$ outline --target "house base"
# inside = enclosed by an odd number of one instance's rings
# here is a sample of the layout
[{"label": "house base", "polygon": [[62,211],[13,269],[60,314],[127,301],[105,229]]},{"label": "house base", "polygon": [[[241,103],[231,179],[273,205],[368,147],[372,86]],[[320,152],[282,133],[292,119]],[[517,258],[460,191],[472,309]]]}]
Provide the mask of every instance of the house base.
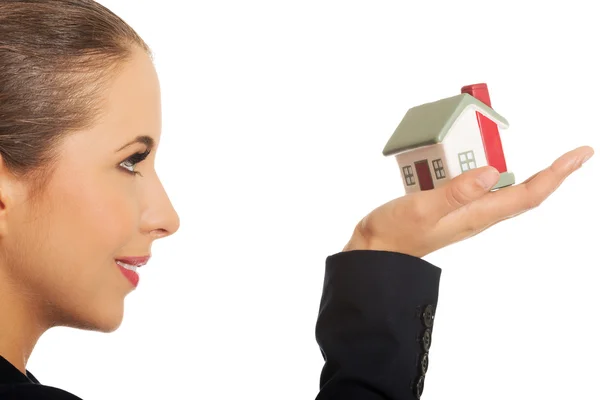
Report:
[{"label": "house base", "polygon": [[498,183],[490,190],[495,190],[508,186],[513,185],[515,182],[515,178],[513,173],[511,172],[505,172],[500,174],[500,177]]}]

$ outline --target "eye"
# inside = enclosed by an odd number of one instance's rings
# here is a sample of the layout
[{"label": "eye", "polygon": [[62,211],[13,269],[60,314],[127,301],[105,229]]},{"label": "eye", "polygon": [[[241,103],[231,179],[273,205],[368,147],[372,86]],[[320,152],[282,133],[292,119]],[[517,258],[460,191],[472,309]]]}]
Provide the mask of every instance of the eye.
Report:
[{"label": "eye", "polygon": [[135,171],[136,164],[137,164],[146,159],[150,152],[149,149],[144,152],[139,152],[132,155],[125,160],[120,163],[119,166],[124,169],[129,173],[133,175],[142,175],[137,171]]}]

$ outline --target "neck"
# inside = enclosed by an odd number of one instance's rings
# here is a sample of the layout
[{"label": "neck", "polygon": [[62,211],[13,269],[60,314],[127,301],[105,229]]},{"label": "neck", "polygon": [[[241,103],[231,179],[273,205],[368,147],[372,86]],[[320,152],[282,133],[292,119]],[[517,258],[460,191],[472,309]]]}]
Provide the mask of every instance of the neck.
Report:
[{"label": "neck", "polygon": [[0,353],[3,357],[24,374],[26,374],[26,365],[35,345],[41,336],[49,327],[42,322],[41,308],[35,305],[36,295],[27,293],[28,291],[17,285],[11,284],[10,277],[2,274],[0,268]]}]

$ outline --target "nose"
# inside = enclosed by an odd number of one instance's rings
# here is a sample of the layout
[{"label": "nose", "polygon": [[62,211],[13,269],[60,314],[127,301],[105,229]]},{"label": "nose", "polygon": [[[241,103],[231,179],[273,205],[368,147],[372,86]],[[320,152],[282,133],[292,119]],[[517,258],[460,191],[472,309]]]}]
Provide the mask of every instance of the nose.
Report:
[{"label": "nose", "polygon": [[146,186],[147,191],[143,191],[142,202],[141,228],[143,232],[150,235],[154,239],[162,238],[172,235],[179,229],[180,221],[178,214],[174,208],[158,176],[154,174],[154,180],[151,184]]}]

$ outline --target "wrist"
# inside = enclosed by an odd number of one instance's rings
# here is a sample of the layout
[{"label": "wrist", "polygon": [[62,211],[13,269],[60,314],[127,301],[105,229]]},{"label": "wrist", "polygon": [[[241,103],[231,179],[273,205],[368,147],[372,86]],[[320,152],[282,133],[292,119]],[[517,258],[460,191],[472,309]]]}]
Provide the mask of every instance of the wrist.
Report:
[{"label": "wrist", "polygon": [[343,252],[355,250],[370,250],[370,241],[366,237],[360,228],[360,222],[355,228],[352,235],[350,239],[345,246],[342,251]]},{"label": "wrist", "polygon": [[358,250],[384,251],[400,253],[420,258],[432,251],[421,247],[412,246],[407,243],[403,245],[396,243],[395,244],[382,241],[370,234],[369,232],[362,229],[361,222],[356,226],[350,239],[345,246],[342,251],[343,252]]}]

